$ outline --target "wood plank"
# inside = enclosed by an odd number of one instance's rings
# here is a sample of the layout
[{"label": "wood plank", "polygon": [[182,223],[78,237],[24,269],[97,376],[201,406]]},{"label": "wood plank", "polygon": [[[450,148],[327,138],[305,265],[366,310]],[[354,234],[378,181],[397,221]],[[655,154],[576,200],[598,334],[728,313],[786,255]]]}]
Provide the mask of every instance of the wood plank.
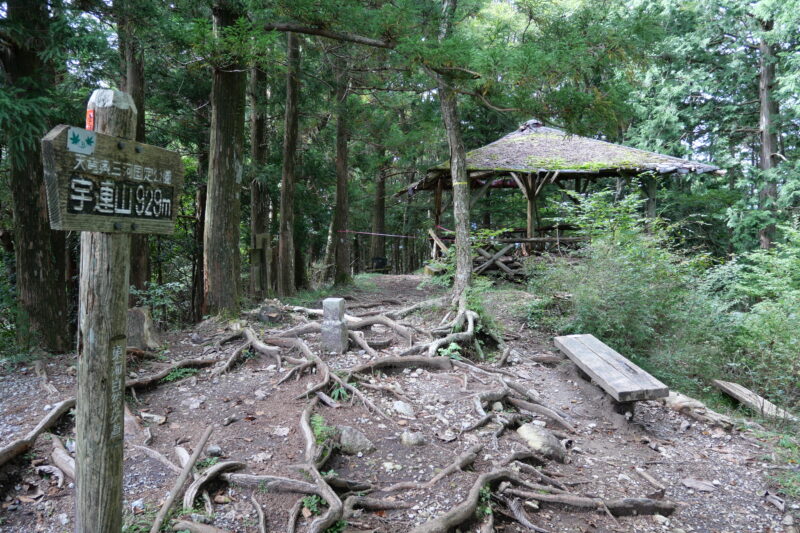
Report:
[{"label": "wood plank", "polygon": [[763,416],[773,418],[789,420],[793,422],[800,422],[800,419],[787,411],[782,409],[763,397],[736,383],[719,380],[713,380],[713,384],[718,388]]},{"label": "wood plank", "polygon": [[669,388],[620,354],[601,342],[592,335],[568,335],[554,338],[555,345],[580,368],[617,401],[622,402],[654,399],[668,396]]},{"label": "wood plank", "polygon": [[184,169],[179,153],[116,136],[60,124],[41,140],[44,175],[51,227],[58,230],[95,231],[110,233],[147,233],[170,234],[174,232],[183,182]]},{"label": "wood plank", "polygon": [[[514,271],[507,266],[501,262],[494,260],[495,264],[502,270],[511,276],[515,275]],[[488,259],[492,257],[492,254],[480,247],[479,246],[476,250],[479,254]]]},{"label": "wood plank", "polygon": [[441,240],[435,232],[431,229],[429,229],[428,232],[431,237],[436,245],[440,247],[442,251],[446,254],[449,250],[449,249]]},{"label": "wood plank", "polygon": [[514,248],[514,244],[509,244],[493,255],[483,264],[472,270],[476,274],[481,274],[485,270],[493,263],[498,265],[502,264],[497,260],[501,257],[506,254],[506,252],[513,248]]}]

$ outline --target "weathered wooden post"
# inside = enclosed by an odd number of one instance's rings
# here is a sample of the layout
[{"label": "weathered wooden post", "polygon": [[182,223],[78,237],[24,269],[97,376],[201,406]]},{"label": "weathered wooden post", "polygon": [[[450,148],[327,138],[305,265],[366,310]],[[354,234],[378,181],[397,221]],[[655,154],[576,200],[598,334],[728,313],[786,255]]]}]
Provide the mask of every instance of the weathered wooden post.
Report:
[{"label": "weathered wooden post", "polygon": [[[126,360],[126,315],[129,291],[130,233],[81,232],[79,336],[82,345],[78,364],[76,470],[77,479],[76,530],[80,532],[120,531],[122,524],[123,407]],[[130,94],[110,90],[95,90],[91,97],[87,109],[87,129],[126,139],[132,139],[135,135],[137,109]]]},{"label": "weathered wooden post", "polygon": [[173,202],[178,199],[183,175],[179,154],[133,141],[137,111],[130,94],[103,89],[94,91],[87,106],[86,129],[61,125],[50,131],[42,141],[46,185],[51,228],[82,231],[81,246],[78,385],[76,426],[77,438],[76,482],[77,486],[76,531],[80,533],[108,533],[122,530],[123,406],[125,385],[126,327],[131,233],[172,233],[177,209],[173,210]]}]

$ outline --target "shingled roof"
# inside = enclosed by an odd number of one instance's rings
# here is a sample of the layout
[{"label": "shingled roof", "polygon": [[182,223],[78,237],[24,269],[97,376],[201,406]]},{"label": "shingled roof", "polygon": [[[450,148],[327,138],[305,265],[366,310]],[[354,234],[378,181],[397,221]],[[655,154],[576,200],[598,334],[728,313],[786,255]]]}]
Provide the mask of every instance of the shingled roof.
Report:
[{"label": "shingled roof", "polygon": [[[647,171],[654,171],[661,174],[676,173],[684,174],[689,172],[702,173],[719,171],[719,167],[576,135],[570,135],[559,129],[544,126],[540,121],[529,120],[517,130],[490,144],[467,153],[467,167],[471,178],[507,175],[512,172],[542,175],[558,172],[558,179],[585,178],[638,174]],[[427,176],[415,184],[408,191],[431,189],[439,179],[449,177],[449,162],[430,168]]]}]

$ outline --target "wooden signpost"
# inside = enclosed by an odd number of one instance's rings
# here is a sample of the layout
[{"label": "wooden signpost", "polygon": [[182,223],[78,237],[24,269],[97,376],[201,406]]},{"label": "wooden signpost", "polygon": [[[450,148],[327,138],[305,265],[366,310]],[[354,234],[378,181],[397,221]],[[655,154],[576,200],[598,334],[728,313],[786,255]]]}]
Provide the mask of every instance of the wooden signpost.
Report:
[{"label": "wooden signpost", "polygon": [[86,129],[61,125],[53,129],[42,139],[43,157],[50,224],[53,229],[82,231],[81,238],[78,388],[76,422],[77,444],[76,479],[77,490],[76,531],[80,533],[121,532],[122,522],[123,409],[126,367],[126,320],[130,266],[130,233],[172,233],[183,180],[183,169],[179,154],[133,141],[137,111],[130,94],[101,88],[94,91],[88,103]]}]

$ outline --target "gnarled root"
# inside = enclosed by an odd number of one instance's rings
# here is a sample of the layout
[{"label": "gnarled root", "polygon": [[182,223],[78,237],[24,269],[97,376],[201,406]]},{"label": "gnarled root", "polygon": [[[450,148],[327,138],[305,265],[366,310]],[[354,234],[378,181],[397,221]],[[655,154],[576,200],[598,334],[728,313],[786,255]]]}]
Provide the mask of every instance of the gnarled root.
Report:
[{"label": "gnarled root", "polygon": [[440,480],[453,473],[460,470],[473,463],[476,459],[483,446],[482,444],[478,444],[471,447],[457,457],[455,461],[436,475],[426,483],[412,482],[401,482],[393,485],[382,490],[382,492],[392,492],[402,490],[429,489],[436,485]]},{"label": "gnarled root", "polygon": [[309,528],[309,532],[318,533],[323,532],[342,517],[343,505],[339,497],[321,475],[318,470],[315,461],[317,454],[316,440],[310,425],[310,416],[319,399],[314,398],[304,410],[301,416],[300,426],[306,442],[305,453],[305,463],[304,470],[309,473],[313,481],[319,489],[320,496],[328,502],[328,509],[322,516],[313,521]]},{"label": "gnarled root", "polygon": [[413,529],[410,533],[445,533],[474,518],[481,494],[481,490],[486,486],[490,486],[505,480],[516,480],[517,476],[512,470],[498,469],[481,475],[477,478],[464,501],[446,513],[420,525]]}]

